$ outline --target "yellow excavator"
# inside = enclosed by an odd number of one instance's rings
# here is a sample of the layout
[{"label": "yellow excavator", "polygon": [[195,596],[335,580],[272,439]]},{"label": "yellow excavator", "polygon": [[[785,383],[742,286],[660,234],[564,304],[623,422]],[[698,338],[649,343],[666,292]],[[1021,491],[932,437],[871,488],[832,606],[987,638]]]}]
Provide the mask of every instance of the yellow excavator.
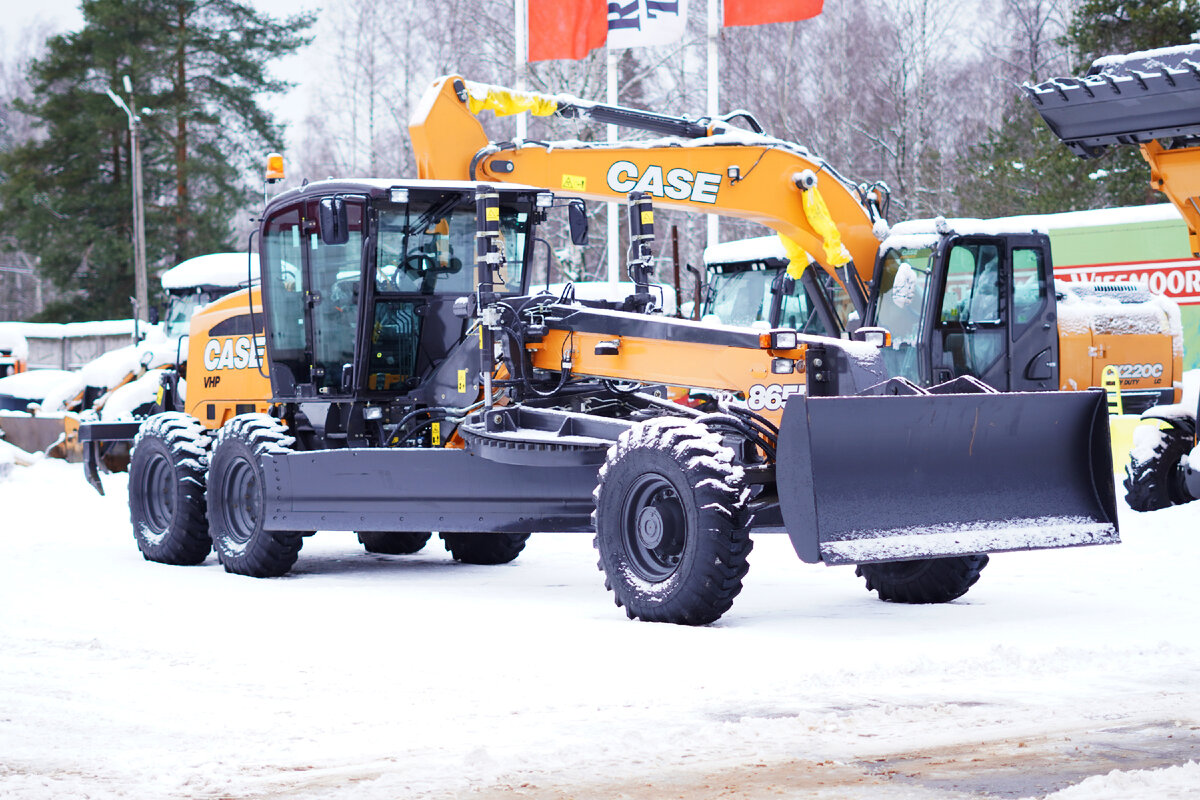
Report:
[{"label": "yellow excavator", "polygon": [[[889,375],[881,350],[887,331],[859,328],[855,339],[815,336],[782,326],[764,330],[676,319],[660,313],[653,279],[654,201],[709,207],[728,187],[731,171],[706,169],[704,135],[676,150],[697,162],[653,171],[601,154],[566,194],[579,195],[595,177],[629,188],[632,293],[623,300],[591,300],[531,290],[531,258],[540,226],[565,210],[576,242],[586,237],[577,199],[555,196],[562,179],[479,180],[471,165],[500,173],[496,158],[522,152],[472,142],[479,123],[451,78],[446,93],[425,104],[433,123],[416,131],[420,179],[317,181],[270,200],[259,223],[261,295],[235,294],[193,316],[187,396],[140,425],[132,452],[128,490],[135,538],[146,559],[179,564],[200,563],[212,548],[227,571],[259,577],[283,575],[294,565],[305,537],[318,530],[353,530],[372,552],[415,553],[437,532],[455,559],[478,564],[512,561],[535,531],[593,534],[607,588],[631,618],[685,624],[711,623],[729,610],[747,572],[752,533],[786,533],[802,561],[853,565],[882,599],[910,603],[947,602],[969,591],[993,552],[1117,542],[1118,534],[1104,397],[1098,392],[1002,393],[967,375],[929,387]],[[778,225],[797,247],[818,251],[842,282],[860,283],[853,257],[869,258],[874,199],[844,185],[823,163],[776,139],[748,150],[750,134],[728,130],[711,143],[757,157],[741,165],[735,187],[749,214]],[[714,398],[702,409],[670,401],[667,387],[703,390]],[[426,147],[458,140],[451,164]],[[776,193],[763,197],[753,187],[771,175]]]},{"label": "yellow excavator", "polygon": [[[1131,285],[1114,285],[1056,300],[1050,240],[1045,232],[1017,220],[937,219],[907,221],[890,230],[884,216],[889,198],[885,184],[854,184],[816,154],[799,145],[763,135],[761,126],[744,112],[722,120],[693,120],[564,97],[527,93],[450,76],[433,82],[410,129],[421,177],[478,179],[532,184],[590,199],[623,200],[630,191],[649,194],[657,205],[752,220],[774,229],[781,236],[780,258],[740,289],[756,309],[764,303],[756,285],[771,280],[771,298],[763,315],[772,327],[784,322],[836,336],[883,326],[892,341],[881,351],[890,373],[926,387],[962,376],[974,377],[1003,392],[1099,387],[1105,366],[1120,368],[1125,406],[1138,410],[1179,400],[1182,346],[1176,309]],[[484,111],[580,117],[664,135],[661,139],[602,142],[557,141],[491,142],[478,118]]]},{"label": "yellow excavator", "polygon": [[[1166,194],[1186,221],[1193,256],[1200,256],[1200,46],[1193,44],[1098,58],[1083,76],[1056,78],[1024,87],[1025,95],[1056,136],[1080,158],[1095,158],[1112,146],[1137,146],[1150,167],[1150,187]],[[1197,419],[1200,412],[1194,405],[1183,405],[1177,401],[1147,409],[1141,416],[1162,424],[1137,428],[1125,477],[1126,500],[1134,510],[1147,511],[1200,499],[1200,471],[1191,465],[1200,463]]]}]

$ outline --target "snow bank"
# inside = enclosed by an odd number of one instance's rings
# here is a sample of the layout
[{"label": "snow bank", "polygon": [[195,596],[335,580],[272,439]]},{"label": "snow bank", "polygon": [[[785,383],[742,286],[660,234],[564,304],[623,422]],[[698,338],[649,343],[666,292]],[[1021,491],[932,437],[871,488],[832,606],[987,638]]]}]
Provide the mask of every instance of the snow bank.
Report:
[{"label": "snow bank", "polygon": [[1046,796],[1045,800],[1130,800],[1135,797],[1147,800],[1193,800],[1200,796],[1200,764],[1191,761],[1186,764],[1168,767],[1161,770],[1141,770],[1127,771],[1115,770],[1107,775],[1090,777],[1076,785]]},{"label": "snow bank", "polygon": [[71,381],[75,374],[69,371],[53,369],[39,369],[16,374],[0,379],[0,395],[4,395],[36,402],[42,402],[47,395],[53,393],[65,381]]},{"label": "snow bank", "polygon": [[113,390],[107,397],[100,411],[100,418],[104,421],[133,418],[135,409],[141,406],[155,402],[160,384],[160,379],[165,370],[153,368],[140,377]]}]

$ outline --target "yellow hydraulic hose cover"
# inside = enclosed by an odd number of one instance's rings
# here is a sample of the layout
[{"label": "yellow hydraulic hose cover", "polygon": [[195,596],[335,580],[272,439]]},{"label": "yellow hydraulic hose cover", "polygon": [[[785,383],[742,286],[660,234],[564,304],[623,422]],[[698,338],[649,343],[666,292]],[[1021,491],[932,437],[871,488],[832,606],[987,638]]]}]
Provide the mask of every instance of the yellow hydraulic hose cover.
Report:
[{"label": "yellow hydraulic hose cover", "polygon": [[797,243],[789,237],[783,234],[779,234],[789,263],[786,270],[788,276],[796,280],[800,279],[804,270],[811,261],[809,254]]},{"label": "yellow hydraulic hose cover", "polygon": [[802,192],[802,205],[809,223],[814,230],[822,236],[826,258],[830,266],[836,267],[844,265],[852,259],[842,242],[840,234],[832,219],[827,206],[817,187],[813,187]]},{"label": "yellow hydraulic hose cover", "polygon": [[552,98],[494,87],[488,87],[485,96],[479,97],[472,91],[468,91],[468,108],[473,115],[485,110],[492,110],[498,117],[529,111],[536,116],[547,116],[553,114],[557,108],[557,101]]}]

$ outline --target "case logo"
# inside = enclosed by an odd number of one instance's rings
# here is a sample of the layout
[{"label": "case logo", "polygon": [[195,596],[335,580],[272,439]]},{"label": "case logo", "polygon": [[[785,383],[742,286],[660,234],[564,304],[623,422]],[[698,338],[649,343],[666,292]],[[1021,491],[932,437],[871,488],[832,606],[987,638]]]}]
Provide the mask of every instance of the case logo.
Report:
[{"label": "case logo", "polygon": [[615,162],[609,167],[606,178],[609,188],[615,192],[627,193],[633,191],[645,192],[657,197],[675,200],[688,200],[699,203],[715,204],[722,176],[718,173],[700,172],[695,173],[683,168],[674,168],[664,171],[663,167],[649,164],[641,174],[637,165],[632,162],[623,160]]},{"label": "case logo", "polygon": [[209,371],[229,369],[245,369],[251,367],[257,368],[261,362],[265,348],[264,338],[260,336],[240,336],[221,339],[212,339],[207,342],[204,349],[204,366]]}]

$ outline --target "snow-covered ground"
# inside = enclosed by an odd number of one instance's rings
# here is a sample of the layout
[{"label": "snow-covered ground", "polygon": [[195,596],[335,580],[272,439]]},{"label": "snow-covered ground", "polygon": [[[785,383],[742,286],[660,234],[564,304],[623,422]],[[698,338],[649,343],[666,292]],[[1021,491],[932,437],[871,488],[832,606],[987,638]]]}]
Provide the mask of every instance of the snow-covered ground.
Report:
[{"label": "snow-covered ground", "polygon": [[902,606],[877,602],[850,569],[804,565],[783,536],[757,536],[744,592],[719,624],[697,629],[629,622],[605,594],[589,535],[541,535],[509,566],[477,567],[453,563],[436,540],[415,557],[366,555],[351,533],[321,533],[307,541],[292,576],[261,581],[225,574],[212,557],[200,568],[169,567],[142,561],[129,529],[124,476],[106,476],[107,498],[92,493],[77,465],[47,461],[13,469],[0,488],[0,798],[622,798],[706,797],[877,798],[1052,797],[1056,800],[1200,797],[1200,503],[1138,516],[1123,506],[1121,546],[996,555],[978,583],[962,600],[943,606]]}]

